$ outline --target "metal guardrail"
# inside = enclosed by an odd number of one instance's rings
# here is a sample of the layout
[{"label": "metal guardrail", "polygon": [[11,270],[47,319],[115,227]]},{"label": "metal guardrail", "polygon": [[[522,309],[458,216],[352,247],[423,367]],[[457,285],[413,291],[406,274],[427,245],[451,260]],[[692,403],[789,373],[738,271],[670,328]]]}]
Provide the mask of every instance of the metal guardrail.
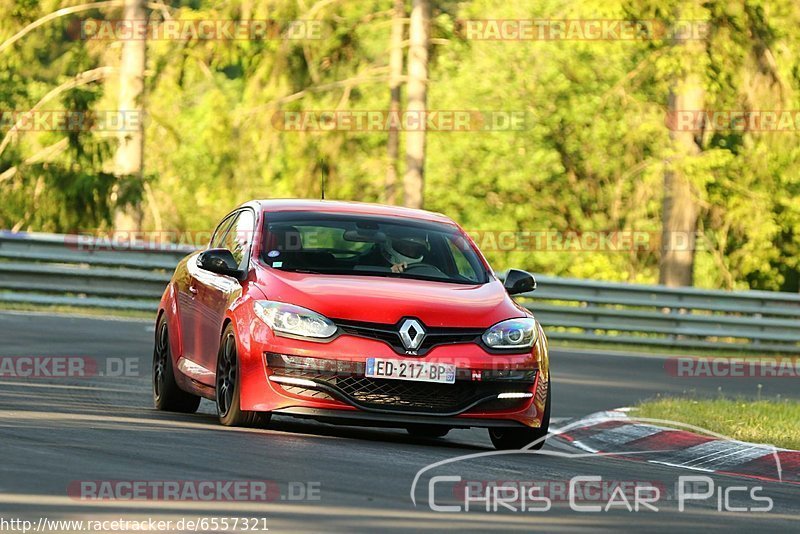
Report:
[{"label": "metal guardrail", "polygon": [[[697,348],[719,348],[800,353],[800,294],[759,291],[726,291],[603,282],[537,275],[537,292],[520,296],[520,302],[534,313],[553,339],[589,342]],[[117,247],[105,241],[83,236],[0,232],[0,302],[154,311],[177,262],[194,249],[183,246],[156,248],[144,245]]]},{"label": "metal guardrail", "polygon": [[194,249],[186,246],[170,246],[158,247],[136,244],[120,246],[109,241],[85,236],[0,232],[0,302],[155,311],[158,302],[179,260]]}]

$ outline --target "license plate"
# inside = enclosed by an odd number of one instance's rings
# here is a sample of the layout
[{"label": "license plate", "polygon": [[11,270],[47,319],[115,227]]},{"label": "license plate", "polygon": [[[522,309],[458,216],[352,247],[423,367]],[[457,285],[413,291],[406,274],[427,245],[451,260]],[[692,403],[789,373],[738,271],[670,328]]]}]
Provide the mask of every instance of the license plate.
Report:
[{"label": "license plate", "polygon": [[415,381],[453,384],[455,380],[456,366],[451,364],[420,362],[397,360],[390,360],[374,358],[367,358],[365,377]]}]

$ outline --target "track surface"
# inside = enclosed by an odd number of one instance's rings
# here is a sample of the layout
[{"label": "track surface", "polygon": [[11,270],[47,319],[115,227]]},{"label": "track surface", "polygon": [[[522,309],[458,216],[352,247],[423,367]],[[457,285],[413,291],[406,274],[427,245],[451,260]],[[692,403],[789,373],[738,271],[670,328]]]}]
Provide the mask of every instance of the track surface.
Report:
[{"label": "track surface", "polygon": [[[598,456],[581,457],[508,454],[466,459],[425,473],[416,489],[417,506],[410,499],[411,484],[418,470],[434,462],[493,450],[484,430],[455,430],[444,440],[418,440],[399,430],[346,428],[277,417],[267,430],[226,429],[217,425],[211,404],[204,401],[199,414],[189,416],[156,412],[151,406],[149,366],[152,352],[153,328],[149,323],[21,313],[0,313],[0,356],[91,356],[101,363],[110,358],[135,358],[139,365],[135,376],[78,378],[0,378],[0,518],[105,520],[142,518],[263,517],[270,531],[396,531],[440,529],[494,531],[509,529],[557,531],[634,529],[657,530],[797,531],[800,518],[800,487],[711,475],[718,487],[764,485],[761,494],[774,499],[774,509],[768,513],[719,512],[716,499],[690,503],[682,513],[674,500],[659,501],[657,511],[629,512],[620,506],[608,513],[581,513],[558,501],[548,512],[484,512],[478,502],[470,512],[454,513],[433,512],[428,506],[427,491],[430,475],[458,475],[467,480],[533,480],[566,481],[575,476],[598,475],[609,481],[644,481],[672,489],[680,476],[698,473],[658,465]],[[754,396],[760,381],[763,396],[797,397],[798,389],[793,379],[684,379],[667,376],[662,358],[597,352],[553,350],[554,418],[576,417],[625,405],[662,393],[717,394],[719,386],[725,393]],[[91,503],[70,498],[67,488],[76,480],[272,480],[280,487],[282,497],[270,503],[114,501]],[[286,499],[290,482],[319,484],[319,500],[297,502]],[[741,506],[761,506],[736,493],[730,504]],[[545,449],[568,455],[566,447],[555,442]],[[448,503],[448,494],[437,493],[437,502]]]}]

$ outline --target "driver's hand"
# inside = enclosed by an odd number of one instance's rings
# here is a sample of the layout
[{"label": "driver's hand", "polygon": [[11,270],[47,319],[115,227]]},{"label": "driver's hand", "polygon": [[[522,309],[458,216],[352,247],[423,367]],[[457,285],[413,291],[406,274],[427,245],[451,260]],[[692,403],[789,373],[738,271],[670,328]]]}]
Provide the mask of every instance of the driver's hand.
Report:
[{"label": "driver's hand", "polygon": [[405,270],[408,266],[406,262],[405,262],[397,264],[393,264],[391,268],[391,272],[396,273],[401,273],[405,271]]}]

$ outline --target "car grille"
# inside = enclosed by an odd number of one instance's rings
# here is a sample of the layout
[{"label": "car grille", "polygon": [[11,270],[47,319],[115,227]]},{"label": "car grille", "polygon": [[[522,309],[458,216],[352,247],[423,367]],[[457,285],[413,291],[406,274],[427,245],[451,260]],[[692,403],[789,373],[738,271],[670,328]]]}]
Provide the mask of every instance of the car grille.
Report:
[{"label": "car grille", "polygon": [[313,389],[306,388],[301,386],[297,386],[282,384],[281,387],[286,391],[292,394],[303,396],[310,397],[317,400],[333,400],[333,397],[326,393],[322,391]]},{"label": "car grille", "polygon": [[[389,345],[399,354],[406,354],[406,350],[402,344],[399,334],[399,324],[395,325],[334,319],[333,321],[339,328],[345,334],[379,340]],[[440,345],[464,343],[479,343],[485,329],[463,328],[439,328],[425,326],[426,335],[420,346],[416,351],[416,355],[424,355],[433,348]]]},{"label": "car grille", "polygon": [[[402,411],[418,411],[428,413],[455,413],[465,411],[476,403],[489,398],[495,399],[498,393],[510,391],[521,392],[527,389],[521,384],[499,384],[472,382],[457,382],[453,384],[443,384],[377,379],[362,377],[336,378],[336,386],[348,397],[365,407]],[[519,399],[508,399],[506,406],[513,407],[514,404],[519,404]]]}]

